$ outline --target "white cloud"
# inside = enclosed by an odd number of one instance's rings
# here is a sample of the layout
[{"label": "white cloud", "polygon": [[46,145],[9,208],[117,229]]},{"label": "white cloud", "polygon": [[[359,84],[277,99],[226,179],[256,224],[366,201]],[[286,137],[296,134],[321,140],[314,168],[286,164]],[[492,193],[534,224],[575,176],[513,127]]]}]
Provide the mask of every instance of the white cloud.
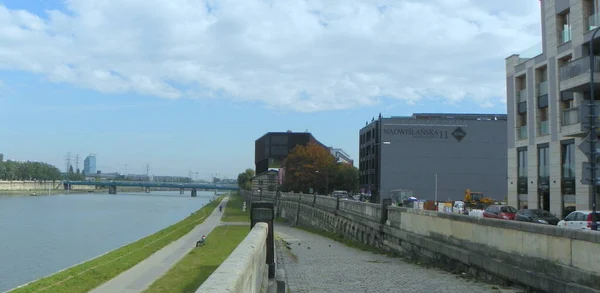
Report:
[{"label": "white cloud", "polygon": [[482,1],[478,0],[287,0],[274,1],[260,0],[120,0],[66,0],[68,13],[50,10],[45,19],[25,11],[10,10],[0,4],[0,69],[14,69],[42,74],[53,82],[63,82],[107,93],[132,92],[166,98],[199,98],[224,96],[235,100],[262,101],[271,107],[292,109],[305,112],[353,107],[378,103],[378,97],[389,97],[412,104],[428,96],[442,96],[453,102],[470,99],[487,108],[502,102],[504,90],[504,57],[529,47],[539,40],[539,1],[531,0]]}]

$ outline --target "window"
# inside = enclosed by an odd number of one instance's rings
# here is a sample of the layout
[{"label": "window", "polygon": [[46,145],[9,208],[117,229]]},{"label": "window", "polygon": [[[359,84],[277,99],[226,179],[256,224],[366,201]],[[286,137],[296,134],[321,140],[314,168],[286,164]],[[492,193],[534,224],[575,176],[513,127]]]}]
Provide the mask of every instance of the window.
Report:
[{"label": "window", "polygon": [[545,108],[540,108],[538,109],[539,117],[539,134],[543,136],[543,135],[547,135],[549,134],[548,115],[548,107],[543,107]]},{"label": "window", "polygon": [[549,149],[546,145],[545,147],[539,147],[538,150],[538,177],[540,178],[544,178],[549,177]]},{"label": "window", "polygon": [[561,146],[562,150],[561,151],[562,169],[561,173],[563,178],[575,178],[575,146],[572,142],[568,144],[564,144]]},{"label": "window", "polygon": [[559,15],[558,14],[557,20],[559,40],[559,44],[562,44],[567,42],[571,40],[571,32],[570,19],[570,15],[569,11],[566,12]]},{"label": "window", "polygon": [[527,178],[527,151],[526,149],[524,150],[518,150],[518,154],[517,158],[518,162],[518,168],[517,172],[519,178]]},{"label": "window", "polygon": [[585,3],[587,9],[589,13],[588,18],[588,30],[592,30],[599,26],[598,10],[600,2],[600,0],[586,0]]}]

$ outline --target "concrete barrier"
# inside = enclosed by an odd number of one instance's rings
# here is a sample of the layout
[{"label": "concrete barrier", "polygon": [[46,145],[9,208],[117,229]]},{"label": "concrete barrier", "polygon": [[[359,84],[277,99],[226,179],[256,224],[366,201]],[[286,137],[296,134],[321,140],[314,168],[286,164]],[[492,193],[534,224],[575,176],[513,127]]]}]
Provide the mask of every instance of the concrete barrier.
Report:
[{"label": "concrete barrier", "polygon": [[516,283],[532,289],[547,292],[600,292],[600,232],[561,228],[553,226],[505,220],[490,219],[457,214],[387,206],[387,222],[382,225],[380,216],[385,210],[378,204],[345,201],[341,202],[338,210],[323,207],[331,205],[331,198],[318,196],[316,202],[325,204],[309,205],[297,196],[280,197],[278,203],[281,215],[293,223],[316,228],[343,235],[349,239],[381,249],[425,261],[453,271],[465,272],[479,278],[499,284]]},{"label": "concrete barrier", "polygon": [[268,225],[265,223],[257,223],[247,236],[231,254],[196,291],[196,293],[253,293],[266,292],[269,283],[268,276],[268,268],[266,264],[267,246],[267,239]]}]

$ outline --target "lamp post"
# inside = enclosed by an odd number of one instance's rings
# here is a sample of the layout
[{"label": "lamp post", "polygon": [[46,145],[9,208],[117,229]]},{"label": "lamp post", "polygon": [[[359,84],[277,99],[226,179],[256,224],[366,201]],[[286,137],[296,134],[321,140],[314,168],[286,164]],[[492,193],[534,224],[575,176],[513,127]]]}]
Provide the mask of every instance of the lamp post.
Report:
[{"label": "lamp post", "polygon": [[589,119],[590,127],[590,153],[591,181],[592,188],[589,190],[592,197],[592,217],[591,230],[598,230],[598,224],[596,220],[596,199],[597,195],[596,160],[597,151],[596,148],[596,125],[595,96],[594,89],[595,91],[594,78],[595,63],[594,52],[594,41],[596,33],[599,31],[600,27],[595,28],[590,40],[589,50],[590,72],[590,79],[589,83],[590,89]]},{"label": "lamp post", "polygon": [[[325,176],[325,196],[329,195],[328,194],[328,180],[329,174],[328,169],[326,169]],[[318,170],[316,170],[315,173],[320,173],[320,171]]]}]

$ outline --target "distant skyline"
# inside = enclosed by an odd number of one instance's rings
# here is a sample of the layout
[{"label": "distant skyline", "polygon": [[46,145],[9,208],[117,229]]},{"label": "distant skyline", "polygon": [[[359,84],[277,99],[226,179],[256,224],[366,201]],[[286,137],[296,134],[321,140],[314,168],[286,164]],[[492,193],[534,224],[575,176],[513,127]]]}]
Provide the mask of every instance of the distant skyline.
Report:
[{"label": "distant skyline", "polygon": [[537,46],[541,42],[539,0],[445,0],[409,1],[405,0],[371,1],[287,0],[274,2],[255,0],[160,1],[124,0],[120,1],[48,0],[40,1],[0,0],[0,124],[0,151],[6,159],[43,161],[64,169],[66,153],[79,154],[82,160],[90,153],[97,154],[97,171],[145,174],[145,165],[150,165],[150,174],[186,176],[192,171],[205,180],[218,173],[221,177],[234,178],[246,168],[254,168],[254,141],[265,133],[279,131],[310,132],[325,145],[343,149],[358,163],[358,132],[372,117],[409,115],[421,112],[506,113],[504,58]]}]

